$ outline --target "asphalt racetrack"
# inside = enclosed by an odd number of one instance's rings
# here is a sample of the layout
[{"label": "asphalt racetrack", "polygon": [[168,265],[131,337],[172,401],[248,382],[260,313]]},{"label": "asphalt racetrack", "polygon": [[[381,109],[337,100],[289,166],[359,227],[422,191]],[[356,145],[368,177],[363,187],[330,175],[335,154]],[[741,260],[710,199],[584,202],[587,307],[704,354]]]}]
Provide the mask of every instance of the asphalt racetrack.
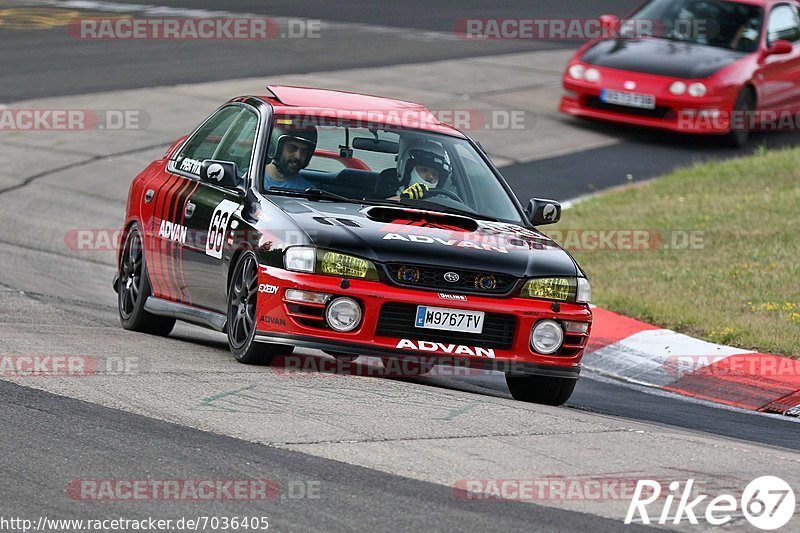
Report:
[{"label": "asphalt racetrack", "polygon": [[[501,8],[474,1],[342,2],[164,1],[151,4],[106,2],[0,2],[0,105],[35,107],[145,110],[149,127],[126,132],[0,132],[0,355],[74,355],[106,362],[105,371],[79,378],[3,377],[0,381],[0,449],[1,517],[79,519],[268,516],[270,531],[615,531],[643,526],[622,526],[630,498],[536,498],[518,501],[464,499],[456,488],[468,480],[698,479],[709,494],[741,491],[750,479],[775,474],[800,487],[799,425],[792,420],[719,407],[624,384],[585,371],[571,400],[559,409],[513,401],[500,374],[393,379],[321,373],[285,374],[273,368],[238,365],[228,351],[224,335],[180,323],[167,339],[122,330],[110,281],[116,268],[112,250],[89,253],[69,248],[65,236],[70,230],[120,227],[130,179],[227,98],[257,90],[262,79],[323,85],[419,100],[442,108],[523,109],[531,127],[519,132],[470,132],[485,145],[520,198],[536,196],[565,200],[628,182],[649,179],[691,161],[736,156],[763,144],[772,147],[797,144],[800,137],[789,133],[755,135],[740,153],[713,142],[571,120],[557,115],[558,75],[576,42],[468,41],[452,35],[457,19],[532,17],[590,18],[605,12],[626,13],[637,1],[505,2]],[[323,21],[321,39],[276,39],[268,43],[168,41],[123,42],[81,41],[70,36],[64,22],[72,11],[85,16],[152,16],[159,9],[168,16],[191,16],[191,10]],[[80,492],[81,480],[269,480],[279,488],[272,498],[181,502],[157,497],[133,501],[96,501]],[[753,530],[738,511],[727,529]],[[377,366],[378,361],[362,357],[358,364]],[[666,526],[694,532],[686,523]],[[117,371],[127,361],[134,371]],[[310,350],[309,358],[329,357]]]}]

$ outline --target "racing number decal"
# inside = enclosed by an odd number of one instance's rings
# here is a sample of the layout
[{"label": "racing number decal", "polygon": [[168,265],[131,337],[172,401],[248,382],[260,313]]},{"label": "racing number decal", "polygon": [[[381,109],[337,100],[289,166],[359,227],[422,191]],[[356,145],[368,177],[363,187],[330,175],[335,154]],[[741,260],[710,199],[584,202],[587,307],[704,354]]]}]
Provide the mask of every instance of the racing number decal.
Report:
[{"label": "racing number decal", "polygon": [[209,225],[205,253],[210,256],[218,259],[222,258],[223,248],[231,216],[240,205],[230,200],[224,200],[219,203],[215,209]]}]

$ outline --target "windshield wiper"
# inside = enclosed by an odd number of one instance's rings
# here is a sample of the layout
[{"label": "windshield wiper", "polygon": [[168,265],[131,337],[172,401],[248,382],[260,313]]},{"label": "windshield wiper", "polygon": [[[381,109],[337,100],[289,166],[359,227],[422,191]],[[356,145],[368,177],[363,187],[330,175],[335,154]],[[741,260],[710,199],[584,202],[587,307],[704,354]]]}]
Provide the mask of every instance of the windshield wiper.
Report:
[{"label": "windshield wiper", "polygon": [[305,197],[303,198],[326,200],[339,201],[353,203],[366,203],[361,199],[349,198],[317,188],[311,188],[303,190],[291,189],[276,187],[272,187],[265,191],[269,194],[274,194],[288,196]]}]

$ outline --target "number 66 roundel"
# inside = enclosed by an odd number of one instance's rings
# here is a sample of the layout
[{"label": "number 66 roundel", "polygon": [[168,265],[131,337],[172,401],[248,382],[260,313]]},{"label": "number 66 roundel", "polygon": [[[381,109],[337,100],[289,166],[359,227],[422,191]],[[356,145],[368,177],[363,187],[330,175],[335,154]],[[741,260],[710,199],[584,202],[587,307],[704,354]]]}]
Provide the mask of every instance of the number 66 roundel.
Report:
[{"label": "number 66 roundel", "polygon": [[239,204],[229,200],[223,200],[216,207],[210,221],[206,246],[206,254],[217,259],[221,259],[226,235],[231,216],[239,206]]}]

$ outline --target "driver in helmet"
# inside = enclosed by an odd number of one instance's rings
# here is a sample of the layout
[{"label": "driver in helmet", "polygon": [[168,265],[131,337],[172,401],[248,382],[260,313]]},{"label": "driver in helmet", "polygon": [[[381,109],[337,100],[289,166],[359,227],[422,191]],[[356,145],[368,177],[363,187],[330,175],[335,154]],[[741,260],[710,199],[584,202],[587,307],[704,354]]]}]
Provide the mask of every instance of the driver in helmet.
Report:
[{"label": "driver in helmet", "polygon": [[267,190],[271,187],[304,190],[316,187],[310,182],[301,176],[298,173],[309,164],[317,144],[317,131],[313,126],[302,128],[282,126],[275,124],[272,131],[268,154],[270,161],[265,169],[263,189]]},{"label": "driver in helmet", "polygon": [[439,187],[445,183],[451,172],[452,168],[443,147],[432,141],[426,140],[412,146],[405,152],[398,168],[401,173],[401,185],[398,191],[399,197],[413,199],[421,199],[428,195],[429,190]]}]

